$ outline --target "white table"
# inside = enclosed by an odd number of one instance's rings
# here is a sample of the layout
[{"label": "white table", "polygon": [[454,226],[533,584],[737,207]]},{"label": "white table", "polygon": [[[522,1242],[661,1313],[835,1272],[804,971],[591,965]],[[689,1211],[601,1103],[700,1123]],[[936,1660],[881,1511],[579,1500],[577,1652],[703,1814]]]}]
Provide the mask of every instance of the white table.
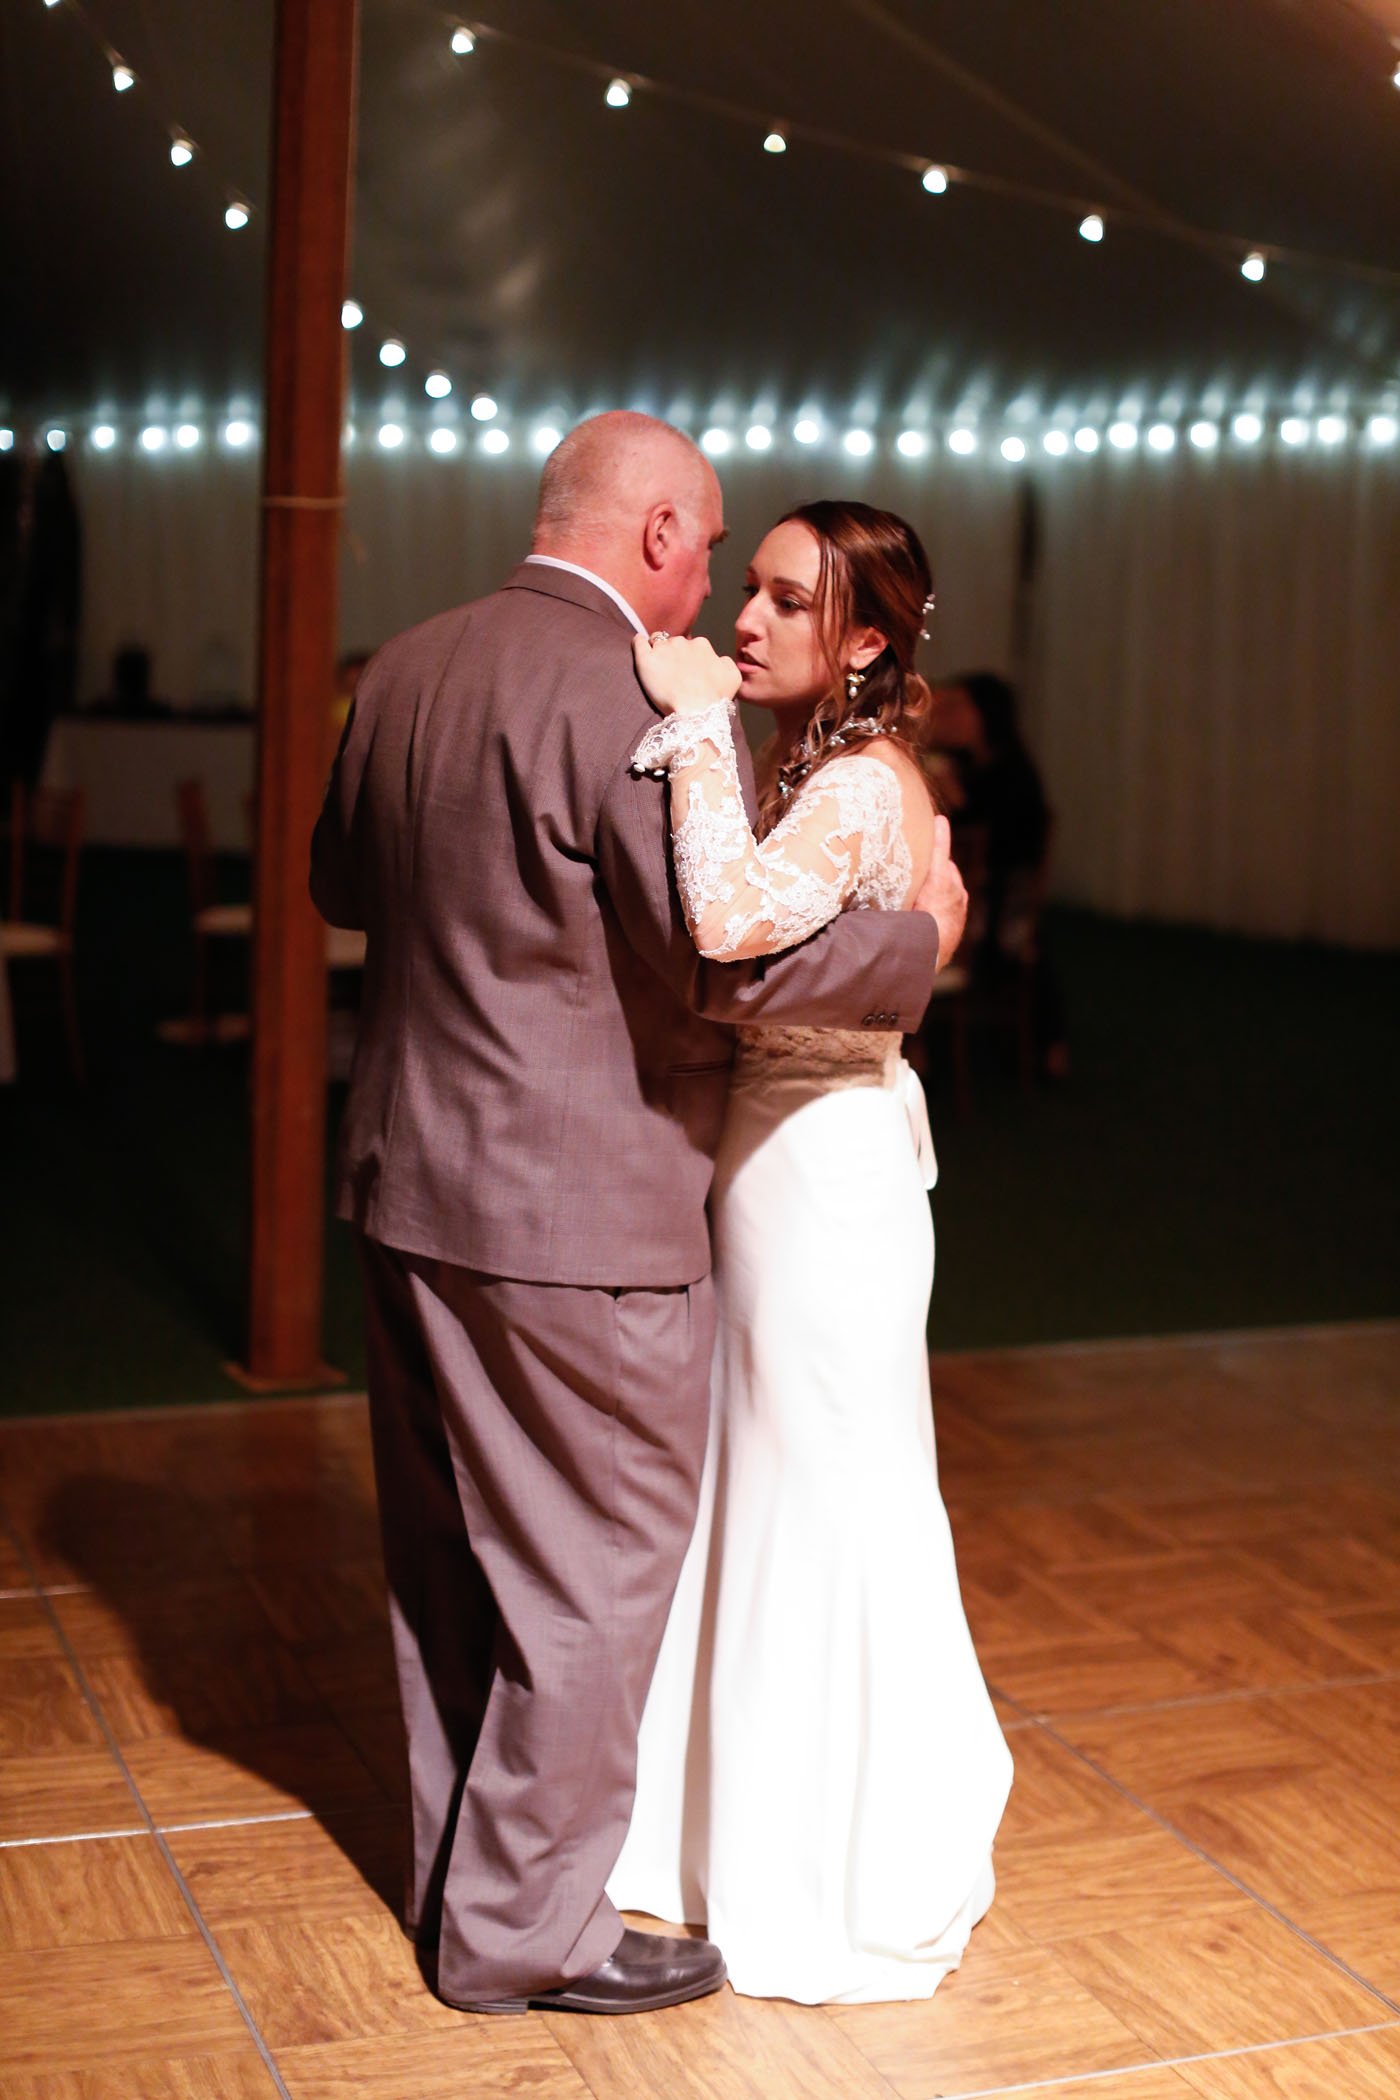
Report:
[{"label": "white table", "polygon": [[180,781],[195,778],[204,783],[214,849],[246,851],[250,843],[246,801],[254,786],[255,732],[252,719],[206,720],[178,716],[134,719],[78,714],[61,717],[54,726],[45,763],[45,785],[83,789],[86,798],[84,841],[98,845],[177,847],[180,843],[175,792]]}]

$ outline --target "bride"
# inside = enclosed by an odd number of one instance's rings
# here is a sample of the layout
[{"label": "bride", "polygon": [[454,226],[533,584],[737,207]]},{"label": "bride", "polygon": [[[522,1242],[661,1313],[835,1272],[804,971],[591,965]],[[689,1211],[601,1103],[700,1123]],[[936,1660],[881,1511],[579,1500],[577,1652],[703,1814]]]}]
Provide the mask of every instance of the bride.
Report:
[{"label": "bride", "polygon": [[[992,1848],[1012,1767],[971,1646],[938,1482],[924,1330],[934,1256],[927,1195],[935,1170],[923,1097],[893,1035],[871,1032],[744,1028],[711,1201],[718,1326],[709,1446],[699,1514],[641,1727],[636,1808],[608,1893],[620,1908],[697,1924],[722,1945],[736,1991],[815,2003],[924,1998],[956,1964],[993,1895]],[[638,672],[664,719],[647,732],[633,766],[669,774],[674,863],[686,920],[701,954],[718,960],[760,956],[795,945],[844,909],[907,909],[930,862],[936,818],[915,752],[915,723],[928,694],[912,663],[931,598],[928,559],[907,523],[857,502],[819,502],[791,512],[763,540],[748,571],[734,663],[702,641],[637,637]],[[745,812],[733,748],[734,692],[774,713],[778,731],[761,763],[759,839]]]}]

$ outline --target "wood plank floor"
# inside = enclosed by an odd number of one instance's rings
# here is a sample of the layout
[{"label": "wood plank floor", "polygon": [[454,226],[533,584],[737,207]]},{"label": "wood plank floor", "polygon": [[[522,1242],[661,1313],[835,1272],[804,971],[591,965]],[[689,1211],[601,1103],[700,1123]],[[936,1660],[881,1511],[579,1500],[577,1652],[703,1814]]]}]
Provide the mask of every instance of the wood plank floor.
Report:
[{"label": "wood plank floor", "polygon": [[1016,1783],[998,1851],[999,1897],[957,1973],[929,2004],[820,2010],[720,1996],[669,2013],[615,2020],[462,2017],[426,1994],[395,1920],[404,1789],[362,1403],[353,1397],[0,1423],[0,2100],[949,2100],[1032,2091],[1059,2100],[1395,2100],[1400,2072],[1400,1324],[935,1359],[939,1451],[973,1629],[1016,1756]]}]

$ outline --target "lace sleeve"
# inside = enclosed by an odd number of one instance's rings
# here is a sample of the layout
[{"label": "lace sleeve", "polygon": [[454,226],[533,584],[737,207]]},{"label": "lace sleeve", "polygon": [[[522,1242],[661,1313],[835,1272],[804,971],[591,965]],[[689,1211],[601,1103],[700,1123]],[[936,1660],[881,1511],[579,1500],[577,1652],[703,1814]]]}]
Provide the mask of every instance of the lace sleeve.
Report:
[{"label": "lace sleeve", "polygon": [[894,772],[880,760],[853,755],[832,760],[798,793],[774,830],[760,843],[750,827],[739,783],[729,702],[694,715],[669,717],[648,731],[632,760],[634,771],[665,771],[670,778],[673,846],[678,887],[689,930],[701,955],[711,960],[734,960],[776,953],[808,938],[854,901],[891,905],[902,903],[911,868],[902,830],[902,795]]}]

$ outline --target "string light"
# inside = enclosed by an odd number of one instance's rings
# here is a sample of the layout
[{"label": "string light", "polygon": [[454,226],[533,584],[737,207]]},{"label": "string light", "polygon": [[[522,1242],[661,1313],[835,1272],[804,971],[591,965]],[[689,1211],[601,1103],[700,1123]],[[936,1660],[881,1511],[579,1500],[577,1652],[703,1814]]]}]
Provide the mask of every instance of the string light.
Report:
[{"label": "string light", "polygon": [[1297,417],[1287,417],[1279,424],[1279,436],[1282,442],[1292,447],[1299,446],[1307,442],[1310,432],[1308,423],[1304,419]]},{"label": "string light", "polygon": [[503,455],[510,447],[510,437],[504,429],[497,427],[486,430],[481,439],[481,448],[490,455]]},{"label": "string light", "polygon": [[1241,275],[1251,282],[1261,282],[1266,274],[1266,259],[1262,251],[1256,249],[1249,251],[1240,264]]},{"label": "string light", "polygon": [[12,450],[14,443],[14,431],[7,427],[0,427],[0,452]]},{"label": "string light", "polygon": [[728,454],[732,446],[732,438],[730,432],[719,427],[710,427],[703,431],[700,440],[701,447],[710,457],[720,457]]},{"label": "string light", "polygon": [[424,383],[425,394],[434,399],[444,399],[452,393],[452,381],[445,372],[438,370],[429,373]]},{"label": "string light", "polygon": [[431,433],[428,440],[430,449],[435,453],[441,455],[449,455],[457,450],[459,441],[457,431],[447,427],[437,427]]},{"label": "string light", "polygon": [[470,414],[477,421],[488,422],[494,419],[498,413],[498,404],[492,396],[483,392],[475,396],[470,404]]},{"label": "string light", "polygon": [[362,306],[354,299],[348,298],[342,303],[341,320],[343,329],[350,331],[361,326],[365,318]]},{"label": "string light", "polygon": [[67,431],[59,427],[52,427],[46,433],[46,442],[50,450],[56,453],[64,451],[67,445],[68,437]]},{"label": "string light", "polygon": [[476,48],[476,38],[472,31],[464,24],[458,23],[453,28],[450,39],[450,48],[453,54],[460,57],[472,55]]},{"label": "string light", "polygon": [[843,449],[852,457],[861,458],[867,457],[874,451],[874,439],[870,432],[862,428],[853,428],[845,433],[842,440]]},{"label": "string light", "polygon": [[1045,433],[1042,440],[1043,448],[1050,455],[1056,457],[1065,456],[1069,451],[1071,442],[1068,433],[1060,429],[1053,429]]},{"label": "string light", "polygon": [[799,443],[806,446],[819,442],[822,432],[820,422],[809,414],[801,417],[793,424],[793,438]]},{"label": "string light", "polygon": [[1099,213],[1089,213],[1081,220],[1078,229],[1080,236],[1088,242],[1097,243],[1103,241],[1105,230],[1105,222]]},{"label": "string light", "polygon": [[924,170],[921,177],[921,187],[931,195],[942,195],[948,190],[949,180],[946,168],[938,164],[930,164]]},{"label": "string light", "polygon": [[1394,415],[1380,412],[1369,419],[1366,429],[1367,438],[1374,446],[1388,446],[1395,443],[1400,432],[1400,423]]},{"label": "string light", "polygon": [[1159,453],[1168,453],[1175,449],[1176,441],[1176,432],[1171,425],[1159,422],[1151,426],[1146,433],[1147,444],[1153,450]]},{"label": "string light", "polygon": [[929,443],[927,436],[924,432],[912,429],[902,430],[896,440],[896,449],[901,456],[911,459],[924,457],[928,453]]},{"label": "string light", "polygon": [[1344,441],[1347,435],[1347,424],[1345,418],[1337,414],[1326,414],[1319,418],[1316,427],[1316,435],[1319,442],[1331,446]]},{"label": "string light", "polygon": [[402,341],[396,338],[388,338],[381,343],[378,355],[381,364],[389,368],[398,367],[405,362],[407,354],[406,348]]},{"label": "string light", "polygon": [[772,154],[784,154],[787,150],[787,139],[785,134],[782,130],[774,128],[767,133],[763,141],[763,147],[766,152]]},{"label": "string light", "polygon": [[1007,436],[1002,442],[1000,449],[1002,457],[1010,463],[1019,463],[1025,459],[1027,449],[1024,441],[1019,436]]},{"label": "string light", "polygon": [[756,422],[746,430],[745,441],[750,450],[762,452],[769,450],[773,441],[771,429],[766,425]]},{"label": "string light", "polygon": [[248,225],[251,215],[250,207],[243,200],[236,198],[228,204],[224,214],[225,226],[232,231],[240,230]]},{"label": "string light", "polygon": [[1188,435],[1191,444],[1198,450],[1206,451],[1215,449],[1219,441],[1219,428],[1214,422],[1207,420],[1197,420],[1190,425]]},{"label": "string light", "polygon": [[1136,425],[1129,420],[1118,420],[1110,425],[1107,434],[1110,443],[1117,449],[1128,450],[1135,448],[1138,442],[1139,433]]},{"label": "string light", "polygon": [[110,424],[99,424],[91,431],[91,441],[94,448],[103,451],[111,449],[115,446],[117,435],[116,429]]},{"label": "string light", "polygon": [[1090,426],[1082,426],[1075,431],[1073,441],[1076,449],[1086,455],[1092,455],[1098,451],[1100,443],[1099,432]]},{"label": "string light", "polygon": [[962,456],[969,456],[977,450],[977,438],[975,432],[968,426],[960,425],[955,427],[949,432],[947,443],[950,450]]},{"label": "string light", "polygon": [[112,75],[113,87],[117,93],[125,93],[134,87],[136,80],[135,72],[122,61],[116,60],[112,67]]},{"label": "string light", "polygon": [[[1396,89],[1400,90],[1400,63],[1397,64],[1391,76],[1391,83]],[[48,0],[48,4],[53,4],[53,0]]]},{"label": "string light", "polygon": [[628,81],[620,76],[612,79],[607,86],[604,99],[607,107],[615,109],[622,109],[629,106],[632,98],[632,90]]},{"label": "string light", "polygon": [[198,446],[201,434],[198,426],[187,422],[181,424],[175,429],[174,438],[176,446],[183,450],[191,450]]},{"label": "string light", "polygon": [[141,430],[139,441],[143,449],[149,453],[155,453],[163,450],[167,442],[167,432],[159,426],[147,426]]},{"label": "string light", "polygon": [[403,445],[405,432],[402,426],[395,422],[385,422],[379,426],[377,433],[377,442],[383,450],[394,450]]},{"label": "string light", "polygon": [[252,424],[243,418],[233,418],[226,423],[222,432],[224,441],[230,448],[237,450],[245,448],[252,443],[255,433]]},{"label": "string light", "polygon": [[547,456],[561,441],[562,433],[556,426],[544,424],[536,427],[531,436],[531,447],[538,456]]},{"label": "string light", "polygon": [[177,132],[172,138],[169,150],[169,158],[174,167],[181,168],[190,164],[195,156],[196,149],[192,141],[185,134]]},{"label": "string light", "polygon": [[1233,418],[1231,427],[1233,436],[1238,443],[1245,445],[1251,445],[1259,441],[1263,434],[1263,422],[1261,417],[1252,411],[1242,411]]}]

